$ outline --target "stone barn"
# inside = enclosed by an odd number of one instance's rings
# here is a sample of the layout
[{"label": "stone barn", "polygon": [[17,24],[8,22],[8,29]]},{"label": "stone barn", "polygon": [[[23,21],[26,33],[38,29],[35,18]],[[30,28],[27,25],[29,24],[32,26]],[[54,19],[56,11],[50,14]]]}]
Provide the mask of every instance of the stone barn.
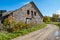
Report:
[{"label": "stone barn", "polygon": [[34,3],[35,2],[31,2],[27,4],[20,8],[10,12],[6,12],[2,13],[1,21],[5,21],[3,20],[8,17],[8,19],[9,17],[11,21],[14,20],[17,22],[24,21],[22,22],[28,23],[33,22],[38,24],[42,24],[43,22],[43,16],[41,12],[39,10]]}]

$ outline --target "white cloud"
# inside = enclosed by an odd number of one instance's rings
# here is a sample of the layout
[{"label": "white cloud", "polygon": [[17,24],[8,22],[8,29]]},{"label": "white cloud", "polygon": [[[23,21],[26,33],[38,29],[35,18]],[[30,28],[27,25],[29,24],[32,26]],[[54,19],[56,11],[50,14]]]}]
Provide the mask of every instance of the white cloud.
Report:
[{"label": "white cloud", "polygon": [[60,10],[59,10],[55,12],[60,12]]},{"label": "white cloud", "polygon": [[26,4],[30,3],[28,2],[24,3]]},{"label": "white cloud", "polygon": [[52,17],[52,13],[51,15],[48,16]]},{"label": "white cloud", "polygon": [[29,3],[30,2],[22,2],[18,4],[24,4],[25,5]]},{"label": "white cloud", "polygon": [[25,5],[29,3],[30,2],[22,2],[20,3],[19,4]]},{"label": "white cloud", "polygon": [[59,10],[55,12],[57,13],[55,14],[59,14],[60,16],[60,10]]}]

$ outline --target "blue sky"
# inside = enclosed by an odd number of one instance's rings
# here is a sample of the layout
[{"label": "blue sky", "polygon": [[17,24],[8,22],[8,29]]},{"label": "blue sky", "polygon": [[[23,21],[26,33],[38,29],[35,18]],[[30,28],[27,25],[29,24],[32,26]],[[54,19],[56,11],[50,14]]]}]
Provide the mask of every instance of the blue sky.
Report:
[{"label": "blue sky", "polygon": [[51,16],[53,13],[60,12],[60,0],[0,0],[0,10],[7,10],[8,11],[15,10],[21,7],[27,3],[31,1],[33,1],[39,9],[44,16]]}]

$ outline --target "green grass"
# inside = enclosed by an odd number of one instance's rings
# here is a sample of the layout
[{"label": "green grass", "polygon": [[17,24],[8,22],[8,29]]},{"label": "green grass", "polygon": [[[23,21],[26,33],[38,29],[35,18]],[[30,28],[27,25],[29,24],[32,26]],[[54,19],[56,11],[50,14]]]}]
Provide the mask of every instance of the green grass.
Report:
[{"label": "green grass", "polygon": [[40,25],[36,25],[31,28],[27,29],[23,29],[13,33],[4,33],[0,32],[0,40],[10,40],[19,36],[25,35],[31,32],[38,30],[42,28],[45,28],[46,26],[46,24],[42,24]]},{"label": "green grass", "polygon": [[47,24],[55,24],[56,25],[60,23],[60,22],[47,22]]},{"label": "green grass", "polygon": [[60,27],[60,22],[49,22],[46,24],[53,24],[57,26],[59,29]]}]

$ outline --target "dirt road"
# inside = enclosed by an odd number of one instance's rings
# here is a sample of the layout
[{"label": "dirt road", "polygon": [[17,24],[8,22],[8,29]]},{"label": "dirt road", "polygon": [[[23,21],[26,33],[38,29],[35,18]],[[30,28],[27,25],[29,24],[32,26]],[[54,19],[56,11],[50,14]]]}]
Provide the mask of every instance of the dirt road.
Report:
[{"label": "dirt road", "polygon": [[55,40],[54,34],[53,33],[58,30],[57,26],[51,24],[47,24],[47,27],[36,31],[28,34],[24,36],[22,36],[12,39],[13,40]]}]

